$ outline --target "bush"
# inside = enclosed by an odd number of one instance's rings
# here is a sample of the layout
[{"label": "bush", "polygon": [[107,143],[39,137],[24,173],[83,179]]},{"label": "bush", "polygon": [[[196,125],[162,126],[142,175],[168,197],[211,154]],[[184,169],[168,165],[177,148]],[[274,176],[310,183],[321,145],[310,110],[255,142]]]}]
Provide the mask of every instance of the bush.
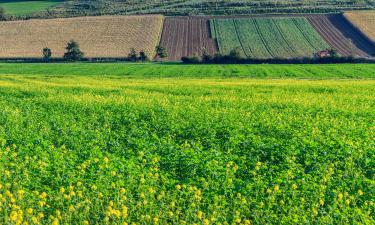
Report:
[{"label": "bush", "polygon": [[82,59],[84,55],[84,54],[80,49],[79,45],[76,41],[72,40],[71,41],[67,43],[67,47],[66,48],[67,52],[63,55],[64,60],[71,61],[77,61]]},{"label": "bush", "polygon": [[46,60],[50,60],[52,55],[52,52],[50,48],[46,47],[47,48],[43,48],[43,59]]}]

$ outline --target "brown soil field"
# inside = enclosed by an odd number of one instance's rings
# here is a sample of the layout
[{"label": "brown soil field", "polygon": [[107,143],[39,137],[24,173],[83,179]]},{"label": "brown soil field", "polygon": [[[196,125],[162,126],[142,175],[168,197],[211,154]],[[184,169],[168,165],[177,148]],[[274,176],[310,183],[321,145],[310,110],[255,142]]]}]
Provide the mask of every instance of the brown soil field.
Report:
[{"label": "brown soil field", "polygon": [[346,18],[360,31],[370,39],[374,42],[375,42],[375,11],[366,11],[362,12],[348,12],[344,13],[345,18]]},{"label": "brown soil field", "polygon": [[72,39],[76,41],[80,44],[81,49],[87,57],[123,57],[127,56],[131,48],[135,48],[137,51],[144,50],[149,57],[153,58],[155,54],[155,48],[159,41],[162,29],[164,17],[156,15],[151,15],[147,16],[113,16],[85,17],[62,19],[36,20],[0,22],[0,57],[42,57],[42,48],[47,47],[51,49],[53,57],[60,57],[64,55],[66,43]]},{"label": "brown soil field", "polygon": [[310,22],[314,27],[332,48],[337,50],[339,54],[346,56],[352,55],[359,57],[367,57],[375,55],[375,47],[373,43],[366,37],[354,27],[341,15],[306,15]]},{"label": "brown soil field", "polygon": [[160,45],[166,48],[168,53],[168,60],[177,61],[181,59],[181,57],[186,56],[201,55],[203,49],[206,49],[211,55],[215,54],[218,50],[216,43],[210,36],[209,19],[204,17],[167,17],[164,22],[164,26],[161,38]]}]

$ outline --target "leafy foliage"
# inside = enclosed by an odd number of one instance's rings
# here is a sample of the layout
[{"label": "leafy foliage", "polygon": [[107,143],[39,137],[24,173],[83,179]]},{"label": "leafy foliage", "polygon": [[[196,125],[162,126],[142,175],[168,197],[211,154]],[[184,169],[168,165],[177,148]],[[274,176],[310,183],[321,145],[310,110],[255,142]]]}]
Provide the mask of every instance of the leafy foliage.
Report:
[{"label": "leafy foliage", "polygon": [[1,75],[0,115],[0,224],[20,223],[63,224],[73,222],[79,224],[158,224],[194,224],[308,224],[371,224],[374,219],[374,189],[372,162],[374,155],[373,123],[375,113],[373,96],[375,85],[374,80],[260,80],[238,79],[131,79],[121,76],[43,76]]}]

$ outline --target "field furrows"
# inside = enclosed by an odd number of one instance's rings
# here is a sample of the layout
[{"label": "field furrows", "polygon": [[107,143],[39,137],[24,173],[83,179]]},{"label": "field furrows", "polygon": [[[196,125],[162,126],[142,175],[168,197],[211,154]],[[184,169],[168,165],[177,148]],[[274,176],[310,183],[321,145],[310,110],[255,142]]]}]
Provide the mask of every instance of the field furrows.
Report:
[{"label": "field furrows", "polygon": [[166,48],[168,53],[168,60],[176,61],[181,59],[181,57],[186,56],[201,55],[202,50],[206,49],[208,53],[213,54],[217,53],[217,47],[215,42],[210,36],[209,22],[208,19],[202,18],[189,18],[170,17],[165,19],[160,45]]},{"label": "field furrows", "polygon": [[341,15],[328,15],[326,16],[320,15],[318,16],[309,16],[307,17],[310,22],[314,27],[332,48],[337,50],[339,54],[346,56],[352,55],[362,57],[368,57],[375,54],[375,46],[360,33],[355,30]]},{"label": "field furrows", "polygon": [[41,57],[43,48],[47,47],[51,49],[53,57],[62,57],[65,51],[65,47],[67,42],[73,39],[79,43],[82,50],[87,57],[126,57],[132,47],[138,51],[144,50],[149,57],[153,58],[156,46],[158,43],[162,28],[163,16],[102,16],[100,17],[86,17],[63,19],[37,20],[0,22],[0,40],[1,44],[0,51],[0,57]]},{"label": "field furrows", "polygon": [[310,24],[307,19],[299,17],[294,18],[276,17],[266,17],[262,18],[248,18],[226,19],[215,19],[211,20],[212,27],[215,27],[215,33],[219,48],[221,54],[227,54],[235,48],[241,48],[244,56],[255,58],[272,58],[277,57],[282,58],[305,57],[310,57],[319,50],[323,50],[329,47]]}]

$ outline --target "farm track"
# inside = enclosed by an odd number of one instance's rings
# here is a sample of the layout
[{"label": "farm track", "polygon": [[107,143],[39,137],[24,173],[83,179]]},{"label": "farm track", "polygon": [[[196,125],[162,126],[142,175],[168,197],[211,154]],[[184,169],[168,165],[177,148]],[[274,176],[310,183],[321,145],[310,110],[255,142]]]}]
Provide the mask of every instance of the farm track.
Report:
[{"label": "farm track", "polygon": [[211,54],[215,54],[218,50],[217,45],[210,35],[209,22],[208,18],[186,17],[169,17],[165,18],[163,30],[161,38],[160,45],[166,48],[168,53],[168,60],[177,61],[181,59],[181,57],[186,56],[200,55],[203,49],[205,49]]},{"label": "farm track", "polygon": [[359,32],[355,30],[353,26],[344,18],[340,15],[308,15],[306,17],[314,27],[330,46],[338,51],[338,53],[342,55],[347,56],[353,55],[358,57],[367,57],[371,56],[375,54],[375,46],[365,37]]}]

